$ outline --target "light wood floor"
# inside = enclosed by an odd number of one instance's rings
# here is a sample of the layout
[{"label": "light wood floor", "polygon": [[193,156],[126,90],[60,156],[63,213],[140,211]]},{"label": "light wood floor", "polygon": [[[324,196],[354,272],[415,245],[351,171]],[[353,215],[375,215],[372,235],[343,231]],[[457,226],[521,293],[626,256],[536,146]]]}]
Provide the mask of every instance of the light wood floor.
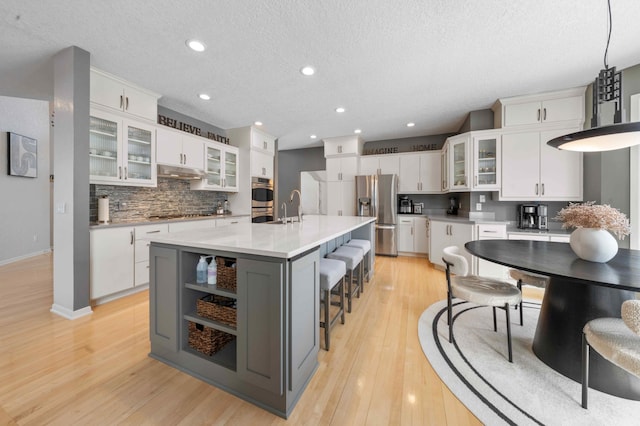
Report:
[{"label": "light wood floor", "polygon": [[376,278],[365,287],[365,292],[355,305],[344,326],[339,324],[333,329],[331,352],[320,351],[318,369],[288,421],[284,420],[214,387],[148,357],[148,293],[144,292],[96,307],[92,315],[72,321],[61,318],[49,312],[52,302],[52,255],[42,255],[0,267],[0,424],[57,424],[61,425],[142,424],[224,424],[243,425],[274,424],[389,425],[476,425],[480,423],[451,393],[434,372],[421,350],[417,335],[417,318],[430,304],[445,297],[444,274],[432,268],[426,259],[376,257]]}]

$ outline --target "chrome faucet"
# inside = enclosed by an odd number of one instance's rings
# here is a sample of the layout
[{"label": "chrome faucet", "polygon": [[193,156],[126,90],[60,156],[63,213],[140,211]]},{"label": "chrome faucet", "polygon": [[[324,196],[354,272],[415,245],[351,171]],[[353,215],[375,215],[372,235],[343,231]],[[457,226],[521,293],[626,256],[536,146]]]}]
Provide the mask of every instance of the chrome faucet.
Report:
[{"label": "chrome faucet", "polygon": [[290,198],[290,203],[292,203],[294,199],[294,195],[297,193],[299,201],[298,210],[298,222],[301,222],[302,220],[301,205],[301,194],[299,190],[297,189],[295,189],[291,191]]},{"label": "chrome faucet", "polygon": [[281,219],[284,224],[288,223],[287,222],[287,215],[286,206],[286,202],[283,202],[281,206],[284,210],[284,217],[282,218]]}]

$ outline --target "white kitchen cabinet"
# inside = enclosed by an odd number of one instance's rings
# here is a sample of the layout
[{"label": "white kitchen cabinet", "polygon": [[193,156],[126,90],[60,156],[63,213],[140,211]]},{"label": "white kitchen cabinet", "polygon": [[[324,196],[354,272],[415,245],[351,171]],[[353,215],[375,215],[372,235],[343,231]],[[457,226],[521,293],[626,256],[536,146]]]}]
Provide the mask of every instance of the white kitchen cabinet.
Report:
[{"label": "white kitchen cabinet", "polygon": [[117,227],[119,228],[92,229],[90,233],[90,299],[96,299],[134,287],[134,266],[135,234],[134,227]]},{"label": "white kitchen cabinet", "polygon": [[429,253],[429,222],[426,217],[418,216],[412,216],[398,215],[398,239],[397,243],[398,247],[398,252],[405,254],[418,254],[423,255]]},{"label": "white kitchen cabinet", "polygon": [[441,192],[448,192],[450,187],[449,182],[449,145],[446,141],[442,148],[440,157],[441,163]]},{"label": "white kitchen cabinet", "polygon": [[275,138],[272,136],[258,129],[253,128],[251,132],[251,148],[268,154],[272,157],[275,155]]},{"label": "white kitchen cabinet", "polygon": [[421,254],[428,254],[429,250],[429,236],[430,228],[429,230],[430,221],[425,217],[414,217],[414,252]]},{"label": "white kitchen cabinet", "polygon": [[434,152],[413,153],[400,155],[399,190],[400,193],[440,193],[442,176],[441,155],[441,151],[432,151]]},{"label": "white kitchen cabinet", "polygon": [[355,177],[358,173],[358,158],[354,156],[344,156],[346,157],[327,158],[326,163],[327,181],[355,181]]},{"label": "white kitchen cabinet", "polygon": [[155,129],[153,125],[124,118],[120,115],[110,113],[93,107],[90,112],[89,145],[89,163],[90,183],[117,185],[156,187],[157,183],[157,175],[155,159]]},{"label": "white kitchen cabinet", "polygon": [[157,127],[156,132],[156,160],[157,164],[195,169],[200,170],[204,170],[204,142],[203,138],[188,135],[182,132],[176,131],[161,127]]},{"label": "white kitchen cabinet", "polygon": [[256,177],[260,177],[264,178],[273,179],[274,175],[274,157],[271,155],[265,153],[251,150],[250,154],[251,162],[251,176]]},{"label": "white kitchen cabinet", "polygon": [[449,191],[453,192],[458,191],[469,191],[471,188],[471,157],[472,153],[470,147],[471,139],[469,133],[454,136],[447,139],[449,163],[448,169],[449,175],[448,179],[449,185]]},{"label": "white kitchen cabinet", "polygon": [[510,128],[522,126],[556,124],[564,124],[568,127],[580,125],[584,122],[585,110],[584,87],[560,91],[502,99],[499,99],[493,107],[494,115],[494,123],[496,128]]},{"label": "white kitchen cabinet", "polygon": [[397,227],[398,231],[397,242],[398,252],[405,252],[414,253],[414,222],[413,218],[398,216],[398,225]]},{"label": "white kitchen cabinet", "polygon": [[160,95],[134,85],[124,80],[100,70],[91,67],[90,76],[90,101],[108,108],[133,115],[140,118],[144,118],[156,122],[157,120],[157,100]]},{"label": "white kitchen cabinet", "polygon": [[581,201],[583,192],[583,162],[582,153],[555,149],[547,145],[547,141],[561,135],[574,132],[579,129],[572,128],[554,130],[507,133],[502,134],[502,178],[500,194],[500,200],[518,200]]},{"label": "white kitchen cabinet", "polygon": [[144,239],[149,236],[168,232],[167,224],[156,224],[127,227],[115,227],[95,228],[90,230],[90,298],[94,300],[116,295],[119,293],[128,294],[127,290],[132,291],[134,287],[149,283],[149,277],[148,269],[149,253],[148,242]]},{"label": "white kitchen cabinet", "polygon": [[324,152],[325,158],[347,155],[361,155],[364,142],[359,136],[343,136],[341,137],[336,137],[323,139],[324,147]]},{"label": "white kitchen cabinet", "polygon": [[178,232],[190,230],[212,228],[216,227],[216,219],[204,219],[194,220],[175,222],[170,222],[168,225],[168,232]]},{"label": "white kitchen cabinet", "polygon": [[328,195],[327,198],[327,215],[349,216],[353,216],[356,214],[355,187],[355,181],[351,180],[352,181],[331,181],[327,182]]},{"label": "white kitchen cabinet", "polygon": [[[474,263],[475,273],[480,276],[503,280],[508,280],[510,277],[508,267],[492,262],[481,259],[474,256]],[[507,239],[506,224],[476,224],[476,236],[478,240],[486,240]]]},{"label": "white kitchen cabinet", "polygon": [[473,177],[472,190],[491,191],[500,189],[501,175],[500,173],[501,155],[500,145],[501,141],[499,132],[486,132],[480,131],[471,133],[473,144]]},{"label": "white kitchen cabinet", "polygon": [[212,190],[230,192],[238,192],[238,158],[239,152],[238,148],[228,145],[216,142],[212,142],[204,141],[204,156],[205,174],[203,179],[191,181],[191,189],[206,190]]},{"label": "white kitchen cabinet", "polygon": [[393,174],[400,175],[400,160],[398,155],[369,155],[360,157],[360,168],[359,175],[368,175]]},{"label": "white kitchen cabinet", "polygon": [[465,243],[475,239],[474,234],[474,226],[470,223],[465,223],[442,221],[431,220],[429,231],[429,260],[435,265],[445,267],[442,257],[443,249],[449,246],[456,246],[461,249],[461,253],[467,260],[471,268],[472,266],[472,256],[468,253],[464,247]]},{"label": "white kitchen cabinet", "polygon": [[159,234],[166,233],[168,232],[168,228],[167,224],[156,224],[152,225],[148,225],[136,226],[134,232],[135,236],[134,261],[134,287],[150,283],[149,282],[149,249],[150,243],[146,238]]},{"label": "white kitchen cabinet", "polygon": [[517,234],[509,233],[508,238],[510,240],[520,240],[541,241],[549,241],[549,236],[547,235],[535,234]]}]

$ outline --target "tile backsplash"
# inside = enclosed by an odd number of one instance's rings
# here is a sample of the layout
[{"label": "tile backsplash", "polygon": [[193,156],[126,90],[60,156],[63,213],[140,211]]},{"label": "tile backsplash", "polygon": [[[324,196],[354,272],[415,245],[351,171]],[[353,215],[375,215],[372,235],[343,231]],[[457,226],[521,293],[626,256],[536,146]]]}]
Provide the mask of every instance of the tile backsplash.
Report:
[{"label": "tile backsplash", "polygon": [[227,195],[222,192],[191,190],[189,181],[169,178],[157,178],[157,187],[153,188],[125,186],[90,184],[90,222],[98,222],[98,197],[109,196],[109,215],[112,222],[134,221],[156,215],[195,214],[206,214],[215,212],[218,202],[223,202]]}]

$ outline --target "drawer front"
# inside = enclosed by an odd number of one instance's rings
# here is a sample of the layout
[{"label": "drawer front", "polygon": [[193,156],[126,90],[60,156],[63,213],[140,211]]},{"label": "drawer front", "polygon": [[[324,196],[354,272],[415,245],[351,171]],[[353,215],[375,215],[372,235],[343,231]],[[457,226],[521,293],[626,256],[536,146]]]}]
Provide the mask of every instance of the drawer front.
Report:
[{"label": "drawer front", "polygon": [[478,239],[485,239],[489,238],[494,239],[507,239],[506,225],[490,224],[477,224],[478,235]]},{"label": "drawer front", "polygon": [[509,235],[508,239],[513,240],[524,240],[543,241],[549,241],[549,236],[545,235],[535,235],[515,234],[509,234]]},{"label": "drawer front", "polygon": [[166,233],[168,232],[168,224],[157,224],[155,225],[144,225],[135,227],[135,236],[136,240],[141,239],[147,238],[157,234]]},{"label": "drawer front", "polygon": [[[149,261],[144,261],[142,262],[136,262],[135,265],[134,286],[136,286],[149,283]],[[148,250],[147,252],[147,259],[148,257]]]},{"label": "drawer front", "polygon": [[146,261],[148,262],[149,258],[149,250],[150,242],[146,240],[135,240],[135,247],[134,258],[136,263]]},{"label": "drawer front", "polygon": [[570,243],[570,237],[569,235],[563,236],[559,235],[555,236],[556,235],[550,235],[549,237],[549,241],[554,242]]}]

